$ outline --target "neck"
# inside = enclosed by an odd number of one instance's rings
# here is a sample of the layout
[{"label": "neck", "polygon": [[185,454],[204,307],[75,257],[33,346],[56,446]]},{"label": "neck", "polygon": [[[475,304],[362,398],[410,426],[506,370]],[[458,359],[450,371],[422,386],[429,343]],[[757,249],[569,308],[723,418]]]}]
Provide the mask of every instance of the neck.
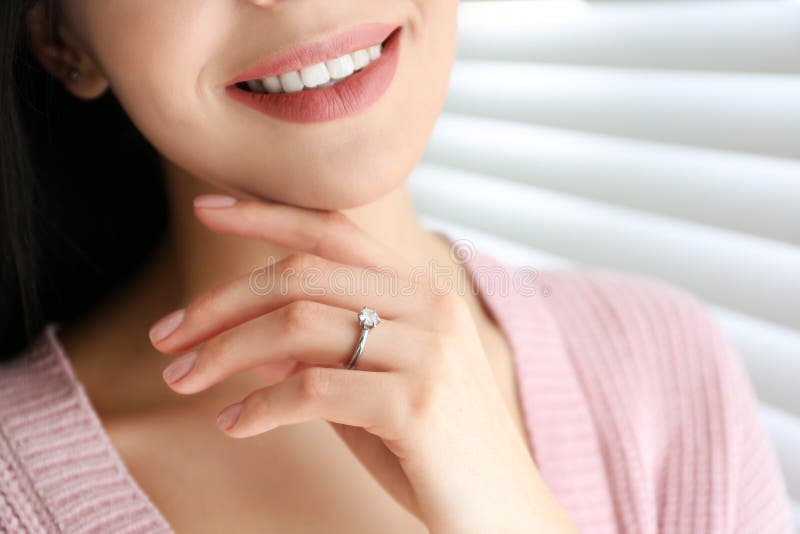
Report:
[{"label": "neck", "polygon": [[[176,395],[162,382],[161,372],[173,357],[157,352],[150,343],[147,333],[153,323],[171,311],[185,306],[213,287],[239,277],[264,263],[271,255],[276,261],[293,252],[266,242],[213,233],[194,217],[192,205],[195,195],[211,193],[228,194],[170,164],[165,164],[165,177],[169,200],[169,228],[158,248],[141,271],[75,327],[66,327],[59,337],[79,379],[93,396],[92,400],[98,412],[106,416],[175,404],[183,406],[201,403],[210,411],[218,409],[220,394],[229,399],[242,396],[259,386],[250,373],[240,373],[205,391],[191,396]],[[355,223],[377,239],[392,247],[412,265],[425,265],[431,261],[453,267],[447,244],[420,226],[406,183],[373,203],[342,211]],[[109,377],[124,377],[125,388],[119,388],[119,382]]]},{"label": "neck", "polygon": [[[294,252],[267,242],[215,234],[199,222],[193,215],[192,201],[195,196],[208,193],[230,194],[190,175],[180,168],[167,163],[165,174],[169,198],[171,225],[164,244],[171,251],[170,258],[175,264],[175,282],[180,291],[180,302],[186,304],[216,284],[236,278],[258,266],[263,266],[268,256],[278,260]],[[389,245],[413,265],[424,265],[434,252],[432,237],[419,223],[407,185],[404,183],[388,194],[371,203],[342,211],[350,220],[380,241]]]}]

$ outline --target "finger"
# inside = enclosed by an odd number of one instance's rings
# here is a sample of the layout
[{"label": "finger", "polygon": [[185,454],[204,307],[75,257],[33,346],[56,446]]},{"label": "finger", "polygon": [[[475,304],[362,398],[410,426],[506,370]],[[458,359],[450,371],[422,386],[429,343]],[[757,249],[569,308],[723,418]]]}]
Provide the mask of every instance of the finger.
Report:
[{"label": "finger", "polygon": [[411,267],[406,260],[395,251],[360,228],[340,211],[312,209],[279,203],[245,199],[238,199],[234,204],[221,207],[202,207],[206,194],[195,198],[195,214],[202,223],[214,232],[259,239],[293,250],[304,251],[340,263],[363,267],[370,266],[388,267],[395,270],[405,277],[409,276]]},{"label": "finger", "polygon": [[[165,373],[165,379],[176,392],[188,394],[195,393],[216,384],[237,373],[258,366],[279,364],[289,362],[300,362],[307,366],[324,366],[342,369],[349,361],[357,344],[361,331],[356,312],[307,301],[298,301],[269,314],[244,323],[212,339],[187,355],[180,356],[173,361],[179,371]],[[425,347],[419,338],[423,333],[405,324],[387,320],[382,321],[368,332],[366,343],[357,364],[359,370],[386,371],[404,369],[414,365]]]},{"label": "finger", "polygon": [[[376,310],[381,318],[398,320],[402,318],[424,318],[432,306],[429,292],[417,290],[412,283],[401,281],[391,273],[382,273],[363,268],[332,263],[328,260],[305,253],[291,255],[255,274],[249,274],[211,289],[193,301],[183,310],[173,312],[160,320],[151,328],[150,335],[153,344],[159,351],[171,354],[182,352],[226,330],[299,300],[309,300],[350,310],[355,314],[366,305]],[[158,333],[163,325],[167,325],[169,332],[165,335]],[[180,315],[179,326],[171,324],[176,314]]]},{"label": "finger", "polygon": [[262,433],[281,425],[293,424],[320,419],[360,427],[385,439],[399,439],[406,417],[406,382],[401,375],[394,373],[312,367],[291,376],[283,382],[252,392],[240,402],[225,408],[218,417],[218,426],[232,437],[242,438]]}]

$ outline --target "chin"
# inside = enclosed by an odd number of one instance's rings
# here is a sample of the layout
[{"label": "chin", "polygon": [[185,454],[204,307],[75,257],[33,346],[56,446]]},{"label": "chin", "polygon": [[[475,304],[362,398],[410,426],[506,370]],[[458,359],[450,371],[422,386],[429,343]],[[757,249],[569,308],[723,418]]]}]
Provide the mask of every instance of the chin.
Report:
[{"label": "chin", "polygon": [[363,153],[347,158],[340,157],[340,165],[330,165],[331,158],[316,158],[312,161],[306,160],[283,170],[272,169],[268,176],[254,177],[247,184],[240,184],[244,192],[251,193],[256,197],[313,209],[338,210],[357,208],[377,201],[401,187],[404,187],[409,175],[418,162],[424,147],[424,143],[419,147],[407,145],[402,149],[391,149],[387,146],[373,147],[368,151],[373,157],[364,157]]},{"label": "chin", "polygon": [[[342,210],[360,207],[378,200],[405,184],[408,174],[397,170],[383,172],[370,169],[352,169],[340,172],[333,172],[329,169],[323,172],[316,172],[310,169],[305,169],[302,174],[293,178],[291,174],[284,174],[285,178],[278,188],[274,182],[255,179],[247,183],[228,184],[227,188],[251,198],[268,200],[307,208],[327,210]],[[316,178],[309,179],[310,175]]]},{"label": "chin", "polygon": [[406,176],[370,173],[363,173],[356,176],[334,177],[321,183],[317,183],[312,187],[303,188],[295,193],[289,202],[296,205],[310,208],[330,210],[341,210],[357,208],[377,201],[405,183]]}]

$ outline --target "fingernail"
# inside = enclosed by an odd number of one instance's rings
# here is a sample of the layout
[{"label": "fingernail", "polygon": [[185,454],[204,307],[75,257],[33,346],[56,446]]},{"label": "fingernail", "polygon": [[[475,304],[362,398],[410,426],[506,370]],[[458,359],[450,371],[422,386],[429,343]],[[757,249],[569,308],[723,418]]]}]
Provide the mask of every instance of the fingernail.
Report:
[{"label": "fingernail", "polygon": [[205,208],[216,208],[229,207],[237,203],[237,199],[233,197],[224,195],[208,194],[206,195],[201,195],[194,198],[194,206]]},{"label": "fingernail", "polygon": [[222,430],[229,430],[234,426],[238,419],[242,409],[242,402],[235,404],[228,407],[219,414],[217,418],[217,426]]},{"label": "fingernail", "polygon": [[185,354],[178,358],[166,368],[163,371],[162,376],[167,383],[171,384],[179,380],[185,376],[190,372],[194,365],[198,355],[197,351],[192,351],[192,352]]},{"label": "fingernail", "polygon": [[153,343],[160,341],[176,330],[181,323],[184,317],[185,309],[180,309],[169,314],[161,319],[152,326],[149,333],[150,338]]}]

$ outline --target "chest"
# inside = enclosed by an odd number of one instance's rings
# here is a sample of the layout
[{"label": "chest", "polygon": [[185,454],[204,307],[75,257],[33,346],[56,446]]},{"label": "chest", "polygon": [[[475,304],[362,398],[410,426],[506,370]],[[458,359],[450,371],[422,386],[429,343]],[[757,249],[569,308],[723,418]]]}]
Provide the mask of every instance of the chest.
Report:
[{"label": "chest", "polygon": [[[359,462],[326,421],[315,421],[277,428],[267,433],[242,440],[231,439],[214,429],[211,418],[173,414],[149,414],[140,419],[105,423],[107,432],[134,479],[177,532],[208,533],[238,532],[325,533],[394,532],[408,534],[429,532],[423,524],[395,502]],[[518,395],[513,359],[504,338],[492,332],[481,332],[497,383],[522,436],[529,443]]]},{"label": "chest", "polygon": [[108,424],[108,432],[132,476],[177,533],[226,533],[399,532],[412,534],[428,532],[425,526],[394,501],[360,464],[326,421],[315,421],[277,428],[267,433],[238,441],[220,433],[213,427],[213,417],[203,426],[201,420],[185,418],[178,424],[155,420],[133,424]]}]

